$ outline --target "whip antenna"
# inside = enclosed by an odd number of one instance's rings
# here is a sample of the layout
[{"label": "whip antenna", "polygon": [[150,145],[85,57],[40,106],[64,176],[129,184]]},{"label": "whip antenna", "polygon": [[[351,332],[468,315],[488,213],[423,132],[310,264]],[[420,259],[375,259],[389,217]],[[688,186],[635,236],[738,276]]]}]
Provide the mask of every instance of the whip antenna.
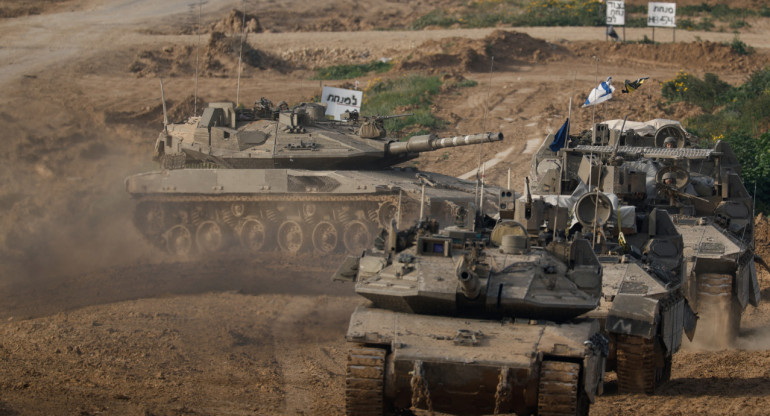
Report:
[{"label": "whip antenna", "polygon": [[164,92],[163,83],[162,78],[159,78],[160,82],[161,92],[162,104],[164,119],[163,121],[164,125],[164,132],[168,133],[167,132],[167,127],[168,123],[167,110]]},{"label": "whip antenna", "polygon": [[197,28],[198,42],[196,52],[195,77],[194,105],[194,111],[193,116],[197,115],[198,88],[199,72],[199,54],[201,42],[201,31],[202,9],[202,5],[207,2],[203,1],[198,3],[199,9],[198,23]]},{"label": "whip antenna", "polygon": [[240,47],[238,65],[237,91],[236,96],[236,108],[239,104],[240,80],[241,76],[242,60],[243,45],[244,41],[245,25],[245,16],[246,18],[245,9],[245,0],[242,0],[242,27],[240,43]]},{"label": "whip antenna", "polygon": [[[486,133],[486,123],[487,115],[489,107],[489,98],[491,94],[491,86],[492,76],[494,61],[494,56],[492,56],[491,59],[489,78],[488,87],[487,98],[484,113],[482,125],[482,130]],[[476,193],[478,197],[480,177],[479,174],[481,170],[482,164],[482,154],[483,144],[479,144],[479,148],[478,161],[478,165],[476,173]]]}]

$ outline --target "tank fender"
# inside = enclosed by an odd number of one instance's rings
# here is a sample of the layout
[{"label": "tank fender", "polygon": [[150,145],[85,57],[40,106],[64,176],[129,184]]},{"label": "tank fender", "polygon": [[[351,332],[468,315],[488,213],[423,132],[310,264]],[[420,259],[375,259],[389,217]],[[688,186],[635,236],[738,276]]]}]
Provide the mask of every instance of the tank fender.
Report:
[{"label": "tank fender", "polygon": [[694,337],[695,332],[698,318],[694,311],[689,304],[689,302],[685,298],[684,313],[684,329],[685,333],[690,341],[692,341]]},{"label": "tank fender", "polygon": [[332,281],[351,282],[355,282],[358,273],[361,256],[348,256],[336,271],[331,277]]},{"label": "tank fender", "polygon": [[595,395],[603,395],[603,386],[606,362],[606,358],[609,353],[609,339],[601,333],[597,332],[583,344],[586,346],[586,354],[583,360],[583,383],[584,389],[591,403],[595,402]]},{"label": "tank fender", "polygon": [[750,273],[751,279],[750,277],[751,282],[750,289],[751,289],[750,296],[750,304],[755,307],[758,307],[761,299],[761,294],[760,290],[757,276],[756,269],[754,262],[750,262],[749,267],[751,271]]},{"label": "tank fender", "polygon": [[760,297],[759,285],[755,265],[753,261],[752,262],[753,255],[749,256],[743,256],[749,259],[745,264],[740,264],[736,276],[735,286],[734,290],[738,301],[743,309],[745,309],[749,303],[750,304],[755,307],[759,305]]},{"label": "tank fender", "polygon": [[661,300],[661,335],[668,355],[674,354],[680,348],[682,340],[682,334],[685,329],[686,314],[685,312],[686,302],[683,296],[678,295]]},{"label": "tank fender", "polygon": [[649,339],[656,335],[660,314],[660,306],[658,300],[637,295],[632,295],[620,293],[616,296],[608,313],[606,324],[606,330],[611,333],[638,336]]}]

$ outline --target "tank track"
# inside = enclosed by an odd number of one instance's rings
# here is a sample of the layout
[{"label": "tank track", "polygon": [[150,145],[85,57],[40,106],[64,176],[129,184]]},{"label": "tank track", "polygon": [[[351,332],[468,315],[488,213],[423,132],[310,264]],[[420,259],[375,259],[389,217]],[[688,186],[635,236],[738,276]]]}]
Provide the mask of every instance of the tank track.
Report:
[{"label": "tank track", "polygon": [[[696,333],[696,337],[709,345],[721,348],[730,346],[737,337],[740,328],[741,310],[737,300],[733,295],[733,276],[729,274],[704,273],[697,276],[698,310],[700,317]],[[698,336],[697,334],[705,334],[705,336]]]},{"label": "tank track", "polygon": [[618,389],[621,393],[643,393],[652,394],[656,387],[670,379],[671,371],[671,355],[666,356],[662,346],[655,338],[649,339],[637,336],[623,335],[618,335],[616,340]]},{"label": "tank track", "polygon": [[538,395],[538,415],[546,416],[588,415],[589,402],[580,384],[580,364],[567,362],[551,361],[543,361],[541,365]]},{"label": "tank track", "polygon": [[[309,250],[324,255],[345,251],[356,253],[371,246],[378,230],[388,225],[398,210],[399,196],[391,194],[357,195],[308,195],[286,194],[274,195],[253,194],[249,195],[147,195],[138,199],[134,220],[135,225],[146,239],[173,255],[183,257],[196,253],[216,252],[227,246],[239,245],[250,253],[274,249],[291,254]],[[413,201],[401,200],[401,221],[411,221],[416,212]]]},{"label": "tank track", "polygon": [[347,416],[382,416],[384,411],[384,397],[385,359],[387,352],[384,348],[367,348],[362,346],[350,349],[348,356],[345,397],[345,411]]}]

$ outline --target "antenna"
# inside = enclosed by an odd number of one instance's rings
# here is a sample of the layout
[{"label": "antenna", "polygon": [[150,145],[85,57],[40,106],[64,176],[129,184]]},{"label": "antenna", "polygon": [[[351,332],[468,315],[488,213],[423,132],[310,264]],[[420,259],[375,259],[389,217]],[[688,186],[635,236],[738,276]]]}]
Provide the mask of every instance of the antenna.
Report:
[{"label": "antenna", "polygon": [[[595,142],[596,129],[595,122],[596,104],[595,104],[593,105],[592,106],[592,124],[594,131],[594,140]],[[594,85],[597,85],[598,81],[598,65],[599,59],[597,56],[593,56],[593,57],[595,61],[595,80]],[[589,92],[589,96],[590,98],[590,94]]]},{"label": "antenna", "polygon": [[[489,79],[488,86],[487,98],[484,113],[482,125],[482,130],[486,132],[486,123],[487,115],[489,107],[489,99],[491,92],[491,88],[492,74],[494,62],[494,56],[492,56],[491,59]],[[475,193],[478,195],[479,189],[479,173],[482,167],[482,156],[483,144],[479,145],[478,164],[476,175],[477,180]]]},{"label": "antenna", "polygon": [[167,110],[165,99],[163,83],[162,78],[159,78],[160,82],[161,92],[162,104],[164,119],[163,121],[164,125],[164,132],[168,133],[167,132],[167,127],[168,123]]},{"label": "antenna", "polygon": [[484,191],[485,179],[485,167],[486,163],[482,164],[481,186],[479,204],[479,210],[478,208],[479,213],[483,214]]},{"label": "antenna", "polygon": [[420,217],[419,222],[423,221],[424,208],[425,184],[426,183],[422,183],[421,191],[420,210]]},{"label": "antenna", "polygon": [[199,9],[199,16],[197,28],[198,42],[196,52],[195,80],[194,105],[194,111],[193,116],[197,115],[198,88],[199,72],[199,54],[201,42],[201,31],[202,9],[202,5],[206,3],[206,1],[202,1],[198,3]]},{"label": "antenna", "polygon": [[237,108],[239,104],[240,80],[241,76],[242,60],[243,45],[244,41],[245,25],[245,19],[246,15],[245,10],[245,0],[242,0],[242,27],[240,43],[240,47],[238,65],[237,91],[236,96],[236,102],[235,104]]}]

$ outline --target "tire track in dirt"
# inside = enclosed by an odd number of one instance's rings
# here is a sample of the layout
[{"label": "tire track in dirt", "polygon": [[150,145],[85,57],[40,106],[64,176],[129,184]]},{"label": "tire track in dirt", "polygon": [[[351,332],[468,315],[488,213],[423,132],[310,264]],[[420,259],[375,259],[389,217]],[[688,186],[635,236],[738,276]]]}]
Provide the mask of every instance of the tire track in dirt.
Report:
[{"label": "tire track in dirt", "polygon": [[273,353],[278,372],[282,378],[283,402],[282,414],[292,415],[339,414],[343,412],[346,347],[344,336],[350,315],[355,307],[361,301],[352,297],[335,297],[285,296],[280,299],[281,311],[272,323],[270,333],[273,343]]}]

